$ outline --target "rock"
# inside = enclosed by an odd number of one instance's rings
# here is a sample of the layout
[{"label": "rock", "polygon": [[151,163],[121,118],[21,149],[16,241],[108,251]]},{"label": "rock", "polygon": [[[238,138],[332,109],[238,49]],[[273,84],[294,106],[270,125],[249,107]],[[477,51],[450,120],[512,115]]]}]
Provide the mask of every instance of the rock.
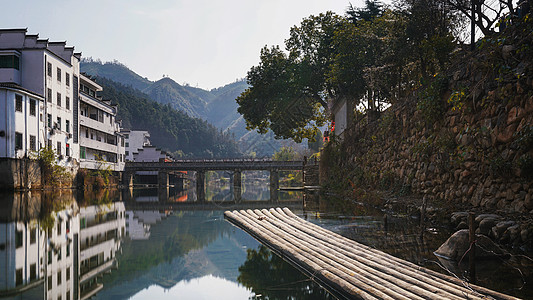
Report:
[{"label": "rock", "polygon": [[522,185],[521,183],[515,183],[511,185],[511,188],[514,193],[519,193],[517,192],[521,189]]},{"label": "rock", "polygon": [[515,48],[511,45],[504,45],[502,48],[502,57],[505,59],[510,59],[512,57],[512,53],[514,49]]},{"label": "rock", "polygon": [[526,229],[522,229],[524,230],[521,230],[520,234],[522,242],[526,242],[528,241],[529,231]]},{"label": "rock", "polygon": [[[464,229],[456,232],[434,252],[435,255],[452,260],[459,261],[470,247],[468,230]],[[482,259],[494,258],[507,255],[508,254],[499,247],[486,236],[476,234],[476,240],[478,245],[476,248],[476,259]]]},{"label": "rock", "polygon": [[478,225],[483,219],[487,218],[498,219],[498,220],[502,218],[502,217],[496,214],[479,214],[475,219],[475,221]]},{"label": "rock", "polygon": [[468,216],[468,212],[453,212],[451,216],[451,223],[454,225],[456,225],[464,221],[465,223],[466,221]]},{"label": "rock", "polygon": [[502,130],[499,131],[496,137],[497,141],[503,143],[507,143],[511,141],[518,125],[519,124],[514,123],[512,124],[511,124]]},{"label": "rock", "polygon": [[524,109],[515,106],[509,110],[507,117],[507,124],[511,124],[518,121],[522,119],[524,115]]},{"label": "rock", "polygon": [[456,230],[468,229],[468,226],[466,222],[465,221],[461,221],[456,227]]},{"label": "rock", "polygon": [[480,233],[484,235],[489,235],[493,227],[494,226],[495,226],[498,219],[494,218],[484,218],[479,224],[478,228]]},{"label": "rock", "polygon": [[500,240],[503,236],[504,232],[511,226],[515,225],[515,222],[513,221],[504,221],[497,223],[492,229],[492,235],[495,240]]}]

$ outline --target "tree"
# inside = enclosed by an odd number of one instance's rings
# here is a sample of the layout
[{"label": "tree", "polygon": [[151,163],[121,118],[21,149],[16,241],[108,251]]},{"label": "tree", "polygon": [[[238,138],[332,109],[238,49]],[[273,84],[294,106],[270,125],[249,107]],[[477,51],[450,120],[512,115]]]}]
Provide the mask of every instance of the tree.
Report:
[{"label": "tree", "polygon": [[311,138],[317,133],[318,127],[324,125],[326,120],[325,110],[327,106],[327,98],[332,97],[336,94],[326,79],[326,75],[330,68],[333,60],[333,39],[336,28],[341,22],[341,18],[331,12],[316,16],[311,16],[303,20],[300,26],[294,26],[290,31],[290,38],[285,41],[287,53],[283,51],[277,46],[269,48],[265,46],[261,51],[260,64],[251,68],[246,79],[250,87],[237,98],[238,110],[243,116],[249,130],[255,129],[260,133],[266,133],[270,128],[277,138],[291,138],[298,142],[305,138]]},{"label": "tree", "polygon": [[[515,11],[512,0],[500,0],[496,1],[478,0],[446,0],[446,3],[454,10],[459,12],[471,20],[474,19],[475,24],[486,37],[494,33],[494,25],[507,13],[513,15]],[[474,4],[474,13],[472,13],[472,4]]]},{"label": "tree", "polygon": [[282,147],[272,156],[273,160],[278,161],[291,161],[300,159],[301,156],[294,148],[290,147]]}]

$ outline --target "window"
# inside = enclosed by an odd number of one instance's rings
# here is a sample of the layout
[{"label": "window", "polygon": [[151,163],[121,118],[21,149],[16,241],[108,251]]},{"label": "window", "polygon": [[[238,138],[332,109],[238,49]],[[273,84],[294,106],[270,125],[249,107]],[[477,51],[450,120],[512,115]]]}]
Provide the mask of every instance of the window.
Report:
[{"label": "window", "polygon": [[36,142],[36,136],[32,135],[30,135],[30,142],[29,140],[30,146],[30,150],[33,151],[37,151]]},{"label": "window", "polygon": [[49,87],[47,90],[47,101],[51,103],[52,101],[52,91]]},{"label": "window", "polygon": [[23,232],[19,230],[16,230],[15,237],[15,244],[16,248],[22,247],[23,243]]},{"label": "window", "polygon": [[69,73],[65,73],[65,80],[66,86],[70,86],[70,75]]},{"label": "window", "polygon": [[36,265],[35,263],[30,265],[30,281],[32,281],[36,279],[37,278],[37,274]]},{"label": "window", "polygon": [[68,97],[66,97],[65,104],[66,109],[70,110],[70,98]]},{"label": "window", "polygon": [[[66,247],[66,257],[69,257],[70,255],[70,244],[67,244]],[[67,272],[67,277],[68,277],[70,272]],[[67,279],[68,281],[68,278]]]},{"label": "window", "polygon": [[47,123],[49,124],[47,124],[50,129],[52,126],[52,116],[51,114],[47,114]]},{"label": "window", "polygon": [[52,65],[49,61],[47,64],[47,74],[50,78],[52,75]]},{"label": "window", "polygon": [[36,242],[36,238],[37,228],[32,228],[30,231],[30,244],[35,244]]},{"label": "window", "polygon": [[87,129],[85,130],[85,134],[86,136],[84,137],[89,138],[89,130]]},{"label": "window", "polygon": [[70,279],[71,273],[70,275],[71,271],[69,270],[71,270],[69,266],[66,270],[66,281],[69,281]]},{"label": "window", "polygon": [[70,294],[70,290],[66,292],[66,300],[70,300],[71,299]]},{"label": "window", "polygon": [[57,117],[57,129],[60,130],[61,130],[61,121],[62,121],[60,117]]},{"label": "window", "polygon": [[61,93],[58,92],[57,95],[57,105],[60,106],[61,106]]},{"label": "window", "polygon": [[19,150],[22,149],[23,142],[22,133],[15,132],[15,150]]},{"label": "window", "polygon": [[[81,159],[85,159],[86,157],[86,151],[85,147],[81,147],[80,145],[80,157]],[[84,225],[85,223],[85,219],[82,219],[83,223]],[[81,227],[84,228],[86,227]]]},{"label": "window", "polygon": [[47,287],[49,291],[52,289],[52,277],[51,275],[49,276],[48,277]]},{"label": "window", "polygon": [[14,55],[1,55],[0,58],[0,69],[3,68],[7,68],[20,70],[20,61],[18,56]]},{"label": "window", "polygon": [[52,262],[52,250],[48,250],[48,264],[51,264]]},{"label": "window", "polygon": [[58,258],[57,258],[59,262],[62,258],[62,250],[60,246],[57,252]]},{"label": "window", "polygon": [[36,116],[36,100],[34,99],[30,99],[30,115],[32,116]]},{"label": "window", "polygon": [[15,97],[15,110],[18,112],[22,112],[23,103],[22,99],[23,100],[21,95],[16,94]]},{"label": "window", "polygon": [[65,120],[66,123],[65,128],[66,126],[65,131],[68,133],[70,133],[70,120],[66,119],[68,120]]},{"label": "window", "polygon": [[61,271],[58,271],[57,276],[57,285],[61,285],[62,280]]},{"label": "window", "polygon": [[57,150],[56,148],[57,152],[58,157],[59,156],[63,155],[61,153],[61,143],[59,140],[57,143]]},{"label": "window", "polygon": [[16,270],[16,286],[22,285],[23,283],[23,269],[21,268]]},{"label": "window", "polygon": [[60,82],[61,82],[61,70],[58,66],[57,71],[57,81]]},{"label": "window", "polygon": [[61,229],[62,229],[61,227],[62,223],[60,222],[58,222],[57,227],[57,235],[61,235],[62,231]]},{"label": "window", "polygon": [[129,142],[126,142],[125,145],[127,147],[129,147]]},{"label": "window", "polygon": [[66,149],[65,154],[68,158],[70,155],[70,147],[69,143],[66,143]]}]

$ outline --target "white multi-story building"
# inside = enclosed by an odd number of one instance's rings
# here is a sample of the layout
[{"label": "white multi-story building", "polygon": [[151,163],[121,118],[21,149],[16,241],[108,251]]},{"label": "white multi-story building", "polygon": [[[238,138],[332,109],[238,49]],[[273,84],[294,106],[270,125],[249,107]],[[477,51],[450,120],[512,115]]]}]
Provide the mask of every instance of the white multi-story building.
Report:
[{"label": "white multi-story building", "polygon": [[80,168],[95,169],[108,168],[114,171],[123,171],[125,162],[125,142],[120,130],[120,125],[116,119],[117,107],[113,105],[108,101],[103,100],[98,94],[104,89],[83,73],[80,76],[80,102],[79,131],[80,153]]},{"label": "white multi-story building", "polygon": [[30,155],[31,151],[36,151],[41,147],[50,146],[57,152],[60,164],[67,167],[73,166],[72,159],[79,157],[79,148],[77,142],[73,137],[76,129],[75,117],[78,113],[76,109],[80,53],[74,53],[74,47],[66,47],[66,42],[50,42],[46,40],[39,39],[37,35],[26,35],[26,29],[5,29],[0,31],[0,105],[4,112],[0,117],[0,157],[21,158]]},{"label": "white multi-story building", "polygon": [[65,42],[51,42],[41,39],[36,35],[28,35],[26,29],[0,29],[0,112],[0,158],[18,159],[31,156],[40,149],[47,146],[56,151],[59,165],[69,168],[74,171],[79,167],[88,169],[109,168],[114,171],[124,170],[125,154],[125,145],[120,133],[120,127],[116,119],[117,109],[108,101],[104,101],[96,95],[102,88],[88,77],[80,73],[81,53],[74,53],[74,47],[67,47]]},{"label": "white multi-story building", "polygon": [[149,138],[151,137],[148,131],[123,130],[122,133],[125,139],[125,147],[126,161],[134,161],[134,154],[138,153],[140,149],[151,145]]}]

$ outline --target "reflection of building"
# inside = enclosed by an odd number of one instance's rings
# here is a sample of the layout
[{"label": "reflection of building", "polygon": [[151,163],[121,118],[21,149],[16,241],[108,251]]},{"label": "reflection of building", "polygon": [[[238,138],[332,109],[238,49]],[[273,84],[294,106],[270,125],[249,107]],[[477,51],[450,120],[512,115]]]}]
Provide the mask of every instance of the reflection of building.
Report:
[{"label": "reflection of building", "polygon": [[80,251],[80,270],[79,274],[80,294],[80,299],[86,299],[97,293],[103,286],[99,281],[99,275],[113,266],[115,255],[120,247],[120,239],[125,235],[125,210],[123,202],[116,202],[109,206],[104,205],[100,206],[91,206],[80,209],[80,239],[79,243]]},{"label": "reflection of building", "polygon": [[12,223],[0,223],[0,291],[9,291],[22,290],[43,281],[42,249],[45,240],[44,236],[36,223],[10,222]]},{"label": "reflection of building", "polygon": [[40,222],[36,220],[21,222],[0,223],[0,270],[2,274],[0,282],[0,294],[14,292],[19,292],[32,287],[44,281],[44,289],[47,299],[69,299],[74,294],[77,254],[75,250],[77,246],[77,239],[79,227],[78,219],[75,207],[51,214],[50,218]]},{"label": "reflection of building", "polygon": [[125,143],[124,139],[120,133],[120,126],[116,119],[117,107],[111,105],[110,101],[105,101],[97,94],[102,91],[102,87],[97,84],[84,74],[80,74],[80,114],[79,118],[80,130],[80,167],[90,169],[95,169],[108,168],[114,171],[123,171],[125,159]]},{"label": "reflection of building", "polygon": [[131,240],[144,240],[150,238],[150,227],[163,219],[167,217],[168,213],[156,211],[126,211],[126,222],[127,234]]},{"label": "reflection of building", "polygon": [[108,205],[92,206],[79,209],[79,214],[76,206],[54,213],[42,220],[34,220],[27,222],[14,221],[0,224],[0,296],[19,293],[43,283],[44,295],[45,299],[86,299],[90,297],[103,287],[100,279],[103,272],[109,270],[114,263],[116,253],[120,247],[120,239],[125,233],[125,211],[123,203],[119,202]]}]

